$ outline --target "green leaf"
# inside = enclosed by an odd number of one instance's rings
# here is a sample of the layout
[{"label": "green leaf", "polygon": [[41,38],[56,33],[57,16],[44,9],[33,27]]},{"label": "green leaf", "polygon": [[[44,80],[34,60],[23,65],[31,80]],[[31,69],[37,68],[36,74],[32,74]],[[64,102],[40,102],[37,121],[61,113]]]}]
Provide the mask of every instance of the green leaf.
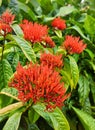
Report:
[{"label": "green leaf", "polygon": [[77,31],[83,38],[90,42],[92,42],[88,39],[90,38],[88,38],[84,35],[82,30],[76,25],[68,28],[66,29],[73,29]]},{"label": "green leaf", "polygon": [[14,110],[15,110],[22,107],[23,106],[25,105],[21,102],[17,102],[17,103],[12,104],[5,107],[1,109],[0,110],[0,116],[7,114],[13,111]]},{"label": "green leaf", "polygon": [[34,8],[35,12],[39,15],[42,15],[42,10],[38,1],[36,0],[30,0],[30,2]]},{"label": "green leaf", "polygon": [[0,61],[0,90],[8,85],[8,82],[12,74],[13,74],[11,66],[7,60],[5,59],[4,59]]},{"label": "green leaf", "polygon": [[85,20],[84,23],[84,27],[88,34],[89,33],[91,35],[95,35],[95,18],[91,17],[93,16],[87,15]]},{"label": "green leaf", "polygon": [[17,44],[21,49],[26,57],[29,61],[36,62],[36,57],[34,52],[31,46],[27,41],[22,38],[18,36],[12,35],[11,38],[15,40]]},{"label": "green leaf", "polygon": [[3,129],[4,130],[18,130],[18,129],[20,122],[22,112],[17,112],[13,114],[7,121]]},{"label": "green leaf", "polygon": [[30,7],[25,4],[21,2],[17,1],[17,2],[19,9],[23,10],[24,12],[28,14],[30,18],[34,20],[34,21],[37,20],[35,13],[33,12],[31,8],[28,8]]},{"label": "green leaf", "polygon": [[91,59],[92,60],[93,60],[95,56],[93,52],[89,49],[87,49],[89,48],[85,49],[85,53],[86,51],[89,55]]},{"label": "green leaf", "polygon": [[19,59],[19,54],[16,52],[15,54],[14,52],[14,56],[12,62],[12,66],[14,69],[15,71],[18,64],[20,57]]},{"label": "green leaf", "polygon": [[37,121],[40,116],[32,107],[28,112],[28,116],[31,123],[33,124]]},{"label": "green leaf", "polygon": [[72,13],[73,12],[77,10],[75,7],[70,5],[71,6],[65,6],[60,8],[59,11],[56,16],[65,16]]},{"label": "green leaf", "polygon": [[79,101],[81,104],[83,106],[87,97],[89,96],[90,88],[89,87],[89,83],[88,79],[84,76],[81,75],[79,79],[79,83],[78,81],[79,85],[78,91],[79,95]]},{"label": "green leaf", "polygon": [[2,4],[2,0],[0,0],[0,7]]},{"label": "green leaf", "polygon": [[[41,0],[40,4],[41,3],[40,7],[41,5],[42,10],[44,13],[45,14],[51,13],[49,12],[51,11],[53,6],[52,5],[51,0],[43,0],[45,1]],[[48,7],[48,8],[47,9],[47,7]]]},{"label": "green leaf", "polygon": [[55,130],[70,130],[70,128],[68,122],[63,114],[59,108],[54,109],[54,111],[50,112],[49,113],[46,109],[45,111],[46,108],[44,104],[35,104],[37,105],[33,105],[33,109],[40,115],[49,123],[51,123],[51,121],[54,129]]},{"label": "green leaf", "polygon": [[23,32],[19,25],[18,24],[15,24],[11,25],[12,28],[16,34],[16,35],[24,37],[23,36]]},{"label": "green leaf", "polygon": [[17,97],[18,93],[17,89],[13,88],[5,88],[1,90],[0,94],[2,94],[10,97],[19,101],[19,99]]},{"label": "green leaf", "polygon": [[74,107],[72,107],[75,112],[79,118],[81,122],[85,129],[86,130],[94,130],[95,128],[95,119],[93,118],[91,117],[93,116],[91,116],[85,112]]},{"label": "green leaf", "polygon": [[79,73],[78,66],[75,60],[72,56],[68,56],[70,61],[70,65],[71,75],[73,81],[73,85],[75,86],[73,86],[75,89],[78,82],[79,78]]}]

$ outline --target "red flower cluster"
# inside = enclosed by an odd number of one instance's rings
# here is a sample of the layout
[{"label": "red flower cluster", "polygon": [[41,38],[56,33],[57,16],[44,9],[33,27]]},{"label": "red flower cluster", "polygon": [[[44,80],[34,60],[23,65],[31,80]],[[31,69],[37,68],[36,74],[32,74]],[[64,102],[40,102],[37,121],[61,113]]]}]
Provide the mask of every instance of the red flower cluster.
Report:
[{"label": "red flower cluster", "polygon": [[78,53],[78,54],[82,53],[82,51],[86,48],[86,44],[84,44],[82,40],[81,41],[79,37],[75,37],[71,36],[67,35],[69,36],[66,36],[66,38],[63,44],[63,45],[70,55],[71,54]]},{"label": "red flower cluster", "polygon": [[48,54],[45,53],[41,55],[40,61],[43,65],[47,65],[52,68],[58,67],[59,68],[63,66],[62,55],[57,55],[59,56],[48,53],[50,54]]},{"label": "red flower cluster", "polygon": [[48,34],[48,27],[46,26],[41,25],[41,24],[36,23],[32,24],[34,23],[27,21],[29,20],[23,20],[21,25],[20,23],[20,25],[24,33],[24,37],[27,41],[28,40],[33,43],[45,41],[49,46],[50,44],[50,47],[54,47],[55,45],[55,44],[49,36],[47,36]]},{"label": "red flower cluster", "polygon": [[45,36],[43,40],[47,43],[45,44],[47,44],[51,47],[54,47],[55,45],[54,41],[52,40],[50,36],[46,36],[46,38]]},{"label": "red flower cluster", "polygon": [[[11,32],[12,30],[12,28],[10,26],[12,23],[15,17],[15,15],[11,15],[13,14],[9,11],[7,9],[0,17],[0,33],[5,36],[6,34]],[[3,31],[5,32],[2,32]]]},{"label": "red flower cluster", "polygon": [[10,87],[13,87],[17,89],[18,91],[18,97],[21,101],[25,102],[30,100],[31,98],[33,102],[36,103],[40,101],[41,102],[45,102],[46,104],[47,109],[49,109],[53,108],[57,106],[60,107],[62,106],[64,101],[66,100],[68,96],[65,94],[66,90],[63,83],[60,83],[61,78],[58,72],[57,72],[50,68],[46,65],[42,65],[35,64],[34,66],[31,62],[27,67],[28,68],[24,68],[19,64],[17,68],[17,72],[14,75],[14,76],[9,84]]},{"label": "red flower cluster", "polygon": [[61,19],[62,18],[58,17],[54,19],[51,24],[52,26],[60,30],[64,30],[66,27],[66,25],[65,20]]}]

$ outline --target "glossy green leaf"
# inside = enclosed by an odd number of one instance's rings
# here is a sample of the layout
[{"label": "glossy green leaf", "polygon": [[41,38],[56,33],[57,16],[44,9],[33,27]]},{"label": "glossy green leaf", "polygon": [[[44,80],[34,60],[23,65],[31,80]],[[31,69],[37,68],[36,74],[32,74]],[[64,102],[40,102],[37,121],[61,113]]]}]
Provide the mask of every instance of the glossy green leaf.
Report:
[{"label": "glossy green leaf", "polygon": [[71,6],[65,6],[60,8],[56,16],[65,16],[72,13],[73,12],[77,10],[75,7],[70,5]]},{"label": "glossy green leaf", "polygon": [[89,55],[91,59],[92,60],[93,60],[95,56],[93,52],[89,49],[88,48],[84,50],[89,54]]},{"label": "glossy green leaf", "polygon": [[83,38],[90,42],[92,41],[88,40],[90,39],[86,37],[81,29],[76,25],[68,28],[66,29],[73,29],[77,31]]},{"label": "glossy green leaf", "polygon": [[33,6],[35,11],[38,15],[42,15],[42,10],[40,5],[38,1],[39,0],[29,0],[29,1],[32,5]]},{"label": "glossy green leaf", "polygon": [[2,4],[2,0],[0,0],[0,7]]},{"label": "glossy green leaf", "polygon": [[33,105],[33,109],[40,115],[49,123],[52,123],[52,125],[54,129],[55,130],[70,130],[70,128],[68,122],[63,114],[59,108],[54,109],[54,111],[52,112],[47,112],[49,111],[45,110],[46,108],[44,104],[35,104],[37,105]]},{"label": "glossy green leaf", "polygon": [[94,130],[95,128],[95,119],[93,118],[91,117],[93,116],[91,116],[85,112],[74,107],[72,107],[75,112],[79,118],[81,122],[85,129],[86,130]]},{"label": "glossy green leaf", "polygon": [[12,74],[13,74],[11,66],[7,60],[5,59],[4,59],[0,61],[0,90],[8,85],[8,82]]},{"label": "glossy green leaf", "polygon": [[21,49],[28,60],[34,62],[36,61],[36,57],[34,52],[31,46],[27,41],[22,38],[18,36],[12,35],[11,38],[15,40],[17,44]]},{"label": "glossy green leaf", "polygon": [[79,95],[79,101],[81,104],[83,106],[87,97],[89,96],[90,88],[89,87],[89,83],[88,79],[84,76],[81,75],[79,79],[79,83],[78,81],[79,85],[78,91]]},{"label": "glossy green leaf", "polygon": [[23,32],[18,24],[14,24],[10,26],[12,27],[12,28],[16,34],[16,35],[24,37],[23,36]]},{"label": "glossy green leaf", "polygon": [[18,103],[14,103],[5,107],[1,109],[0,110],[0,116],[7,114],[13,111],[13,110],[17,110],[17,109],[22,107],[23,106],[25,105],[21,102],[16,102]]},{"label": "glossy green leaf", "polygon": [[32,124],[33,124],[39,119],[40,115],[32,108],[28,111],[28,116],[31,123]]},{"label": "glossy green leaf", "polygon": [[17,97],[18,93],[17,89],[13,88],[5,88],[1,90],[0,94],[2,94],[10,97],[14,99],[19,100]]},{"label": "glossy green leaf", "polygon": [[[50,12],[52,9],[52,5],[51,0],[43,0],[45,1],[41,0],[40,4],[41,3],[40,7],[41,5],[42,10],[44,13],[45,14],[51,13]],[[48,7],[48,8],[47,9],[47,7]]]},{"label": "glossy green leaf", "polygon": [[88,33],[92,35],[95,35],[95,18],[91,17],[93,16],[87,15],[85,20],[84,23],[84,27],[87,32]]},{"label": "glossy green leaf", "polygon": [[79,73],[78,66],[75,60],[72,56],[68,56],[70,61],[70,65],[71,75],[73,81],[73,85],[75,86],[73,86],[75,89],[78,82],[79,78]]},{"label": "glossy green leaf", "polygon": [[14,53],[14,56],[12,62],[12,66],[14,70],[15,71],[18,64],[20,58],[18,52]]},{"label": "glossy green leaf", "polygon": [[25,4],[21,2],[17,1],[18,5],[19,8],[29,15],[29,17],[35,21],[36,19],[37,21],[37,19],[35,14],[30,7]]},{"label": "glossy green leaf", "polygon": [[18,130],[18,129],[20,122],[22,112],[15,112],[7,121],[3,129],[4,130]]}]

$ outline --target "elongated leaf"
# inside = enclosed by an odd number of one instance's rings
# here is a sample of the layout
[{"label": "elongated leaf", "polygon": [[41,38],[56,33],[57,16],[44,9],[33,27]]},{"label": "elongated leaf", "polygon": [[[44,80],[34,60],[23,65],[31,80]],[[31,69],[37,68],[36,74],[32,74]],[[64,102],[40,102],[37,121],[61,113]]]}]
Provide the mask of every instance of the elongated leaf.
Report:
[{"label": "elongated leaf", "polygon": [[17,103],[12,104],[5,107],[1,109],[0,110],[0,116],[10,113],[12,111],[22,107],[23,106],[25,105],[21,102],[17,102]]},{"label": "elongated leaf", "polygon": [[35,12],[39,15],[43,14],[42,13],[42,10],[38,1],[36,0],[29,0],[32,5],[34,8]]},{"label": "elongated leaf", "polygon": [[94,130],[95,128],[95,119],[94,119],[88,114],[83,111],[78,109],[74,107],[73,108],[73,109],[79,118],[85,129],[86,130]]},{"label": "elongated leaf", "polygon": [[[52,5],[51,0],[43,0],[45,1],[41,0],[41,5],[42,11],[46,14],[50,13],[50,11],[51,11],[53,6]],[[47,9],[47,7],[48,7],[48,8]]]},{"label": "elongated leaf", "polygon": [[13,88],[5,88],[1,90],[0,94],[2,94],[10,97],[19,101],[19,99],[17,97],[18,93],[17,89]]},{"label": "elongated leaf", "polygon": [[36,61],[36,57],[34,52],[31,46],[27,41],[22,38],[18,36],[12,35],[11,38],[15,40],[17,44],[21,49],[28,60],[34,62]]},{"label": "elongated leaf", "polygon": [[33,124],[37,121],[40,116],[32,107],[28,112],[28,116],[31,123],[32,124]]},{"label": "elongated leaf", "polygon": [[89,86],[89,82],[87,78],[81,75],[79,79],[79,86],[78,90],[79,94],[79,101],[81,104],[83,106],[87,97],[88,97],[90,90]]},{"label": "elongated leaf", "polygon": [[35,21],[36,20],[37,20],[35,13],[29,8],[30,7],[25,4],[21,2],[17,1],[18,5],[19,8],[29,15],[29,17]]},{"label": "elongated leaf", "polygon": [[61,7],[59,10],[59,11],[56,16],[65,16],[71,13],[73,13],[71,12],[78,10],[73,6],[63,6],[65,7]]},{"label": "elongated leaf", "polygon": [[86,37],[83,33],[81,29],[76,25],[68,28],[66,29],[73,29],[77,31],[82,37],[90,42],[92,41],[88,40],[90,39]]},{"label": "elongated leaf", "polygon": [[45,109],[46,109],[44,104],[37,104],[33,106],[33,109],[40,115],[49,123],[52,122],[52,123],[54,130],[70,130],[70,128],[68,122],[63,114],[59,108],[57,108],[52,112],[45,111]]},{"label": "elongated leaf", "polygon": [[0,90],[8,85],[8,81],[13,73],[12,70],[12,69],[9,63],[6,59],[4,59],[0,61]]},{"label": "elongated leaf", "polygon": [[23,32],[18,24],[14,24],[11,26],[14,31],[16,34],[16,35],[21,36],[23,36]]},{"label": "elongated leaf", "polygon": [[22,112],[17,112],[15,113],[9,118],[4,127],[3,130],[18,130],[19,125],[21,117]]},{"label": "elongated leaf", "polygon": [[95,33],[95,18],[91,17],[93,16],[87,15],[85,20],[84,23],[84,27],[87,32],[88,33],[92,35],[94,35]]},{"label": "elongated leaf", "polygon": [[70,56],[69,57],[70,62],[71,74],[74,85],[73,87],[76,88],[77,82],[78,84],[79,76],[79,72],[77,64],[74,58]]}]

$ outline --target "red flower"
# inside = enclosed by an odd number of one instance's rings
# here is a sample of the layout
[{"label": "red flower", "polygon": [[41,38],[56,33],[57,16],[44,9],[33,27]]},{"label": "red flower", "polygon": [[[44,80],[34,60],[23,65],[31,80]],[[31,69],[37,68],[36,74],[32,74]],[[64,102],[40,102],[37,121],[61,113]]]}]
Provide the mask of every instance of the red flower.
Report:
[{"label": "red flower", "polygon": [[8,10],[6,11],[1,15],[0,20],[0,31],[1,35],[5,35],[4,36],[8,33],[12,32],[12,29],[10,25],[11,25],[15,17],[15,15],[12,15]]},{"label": "red flower", "polygon": [[31,98],[34,103],[41,101],[39,102],[44,102],[46,103],[46,107],[51,109],[52,108],[57,106],[60,107],[63,105],[64,99],[65,101],[67,97],[66,93],[65,95],[66,90],[63,83],[60,82],[61,78],[58,72],[57,72],[50,68],[46,65],[37,65],[39,64],[34,65],[30,63],[28,67],[27,65],[27,68],[24,68],[19,64],[17,68],[17,71],[9,84],[9,86],[16,88],[18,91],[18,97],[20,100],[25,102],[30,100]]},{"label": "red flower", "polygon": [[[10,25],[0,22],[0,30],[2,35],[6,35],[8,33],[12,32],[12,28],[10,27]],[[1,30],[3,30],[1,31]],[[3,31],[3,32],[2,32]]]},{"label": "red flower", "polygon": [[60,30],[64,30],[66,27],[65,20],[64,20],[59,17],[58,17],[54,19],[51,24],[52,26]]},{"label": "red flower", "polygon": [[54,41],[52,40],[50,36],[46,36],[42,39],[51,47],[54,47],[55,45]]},{"label": "red flower", "polygon": [[58,67],[59,68],[63,66],[62,55],[58,55],[57,57],[57,55],[49,54],[44,53],[43,55],[42,53],[40,60],[43,65],[48,65],[48,66],[53,68]]},{"label": "red flower", "polygon": [[66,36],[66,38],[63,44],[63,45],[66,49],[68,52],[68,53],[72,54],[77,53],[79,54],[83,52],[82,51],[86,48],[86,44],[84,44],[82,40],[81,41],[79,37],[75,37],[71,36],[67,35],[69,36]]},{"label": "red flower", "polygon": [[24,37],[27,41],[28,40],[33,43],[37,42],[41,42],[43,38],[44,37],[48,34],[48,30],[47,26],[44,26],[40,24],[36,23],[32,24],[34,23],[27,21],[29,20],[25,20],[21,23],[23,24],[20,24],[21,27],[24,33]]},{"label": "red flower", "polygon": [[8,24],[12,24],[13,21],[15,17],[15,15],[11,15],[13,14],[8,10],[6,10],[1,16],[1,21],[4,23]]}]

